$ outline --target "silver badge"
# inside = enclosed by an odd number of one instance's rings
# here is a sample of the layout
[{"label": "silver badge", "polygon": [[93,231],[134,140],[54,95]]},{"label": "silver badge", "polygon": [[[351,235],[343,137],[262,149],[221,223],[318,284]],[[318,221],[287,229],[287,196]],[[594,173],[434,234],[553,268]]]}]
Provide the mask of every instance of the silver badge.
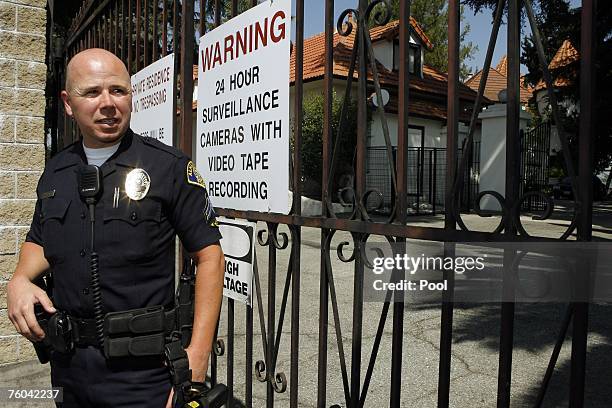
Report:
[{"label": "silver badge", "polygon": [[151,183],[150,178],[148,174],[144,169],[136,168],[128,173],[125,182],[125,190],[128,197],[133,200],[140,200],[144,198],[148,192]]}]

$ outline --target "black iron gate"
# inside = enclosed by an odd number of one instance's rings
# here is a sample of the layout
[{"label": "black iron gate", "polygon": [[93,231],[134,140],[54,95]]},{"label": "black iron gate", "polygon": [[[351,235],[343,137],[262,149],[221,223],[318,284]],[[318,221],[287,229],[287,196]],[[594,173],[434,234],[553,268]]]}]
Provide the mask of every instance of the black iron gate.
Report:
[{"label": "black iron gate", "polygon": [[[256,276],[258,298],[253,308],[246,308],[244,320],[245,356],[237,356],[236,307],[232,300],[227,301],[226,333],[219,333],[211,368],[211,381],[224,380],[230,387],[230,404],[234,387],[241,382],[234,377],[234,358],[244,359],[247,369],[244,381],[244,405],[253,406],[253,375],[266,385],[265,406],[274,406],[275,395],[289,390],[289,406],[298,407],[300,384],[307,380],[299,375],[299,361],[303,357],[300,345],[300,311],[302,303],[302,233],[305,226],[319,229],[320,239],[318,310],[308,310],[318,321],[316,367],[316,406],[323,407],[339,403],[352,407],[365,406],[386,322],[390,321],[392,358],[384,375],[388,380],[387,398],[391,407],[400,407],[408,385],[402,382],[402,367],[408,363],[403,352],[404,303],[382,303],[371,353],[366,356],[363,344],[364,317],[363,286],[364,257],[359,245],[377,234],[405,247],[410,238],[444,243],[444,253],[453,255],[455,241],[488,241],[547,240],[526,234],[517,213],[527,198],[544,194],[540,192],[520,192],[519,84],[520,15],[523,8],[536,38],[555,122],[560,124],[558,107],[536,25],[530,0],[498,0],[479,93],[474,105],[466,150],[458,161],[460,1],[448,0],[448,33],[449,37],[445,195],[445,228],[410,225],[407,215],[409,185],[408,170],[411,163],[408,146],[409,87],[410,1],[399,0],[399,27],[398,141],[395,161],[384,111],[379,107],[392,183],[395,195],[389,216],[382,220],[371,216],[372,209],[365,204],[373,191],[366,187],[367,90],[373,87],[382,101],[377,64],[373,63],[373,48],[368,27],[388,22],[388,2],[380,0],[359,0],[354,8],[334,17],[334,0],[325,0],[324,125],[322,132],[322,215],[306,217],[301,214],[301,127],[303,94],[304,0],[295,0],[295,120],[292,176],[293,206],[290,215],[217,209],[221,215],[258,221],[266,226],[258,236],[260,258],[267,248],[267,286]],[[52,22],[49,52],[52,83],[57,90],[64,78],[64,70],[69,58],[82,49],[101,46],[118,54],[133,73],[169,52],[175,52],[180,88],[174,93],[179,114],[175,146],[192,155],[192,120],[193,70],[196,28],[202,33],[258,1],[121,0],[85,1],[65,33]],[[508,41],[508,89],[505,193],[500,226],[492,233],[472,231],[463,222],[460,202],[470,157],[475,126],[504,9],[507,13]],[[591,240],[591,202],[593,95],[593,60],[594,0],[583,0],[580,86],[581,90],[581,120],[578,173],[569,158],[568,134],[560,128],[561,141],[578,206],[576,216],[561,240],[577,230],[578,240]],[[349,98],[355,84],[357,89],[358,119],[354,174],[350,215],[335,213],[331,188],[337,165],[334,153],[343,142],[342,125],[338,134],[332,134],[331,120],[334,34],[336,26],[339,35],[355,40],[344,94]],[[575,302],[568,306],[566,322],[573,320],[570,397],[570,407],[583,407],[588,323],[588,305]],[[437,384],[437,406],[449,407],[453,336],[453,313],[452,276],[446,276],[452,283],[441,304]],[[515,303],[501,304],[497,404],[501,408],[510,406]],[[338,259],[353,265],[350,333],[342,335],[338,302],[344,294],[335,290],[332,240],[338,235],[349,235],[353,250],[348,256],[343,253],[349,243],[338,243]],[[66,144],[77,137],[76,131],[55,103],[48,114],[50,131]],[[287,334],[282,330],[286,314],[290,315],[289,378],[277,370],[279,346]],[[339,373],[328,371],[330,328],[334,334],[340,364]],[[330,400],[327,384],[330,375],[342,376],[341,397]],[[263,350],[254,350],[254,317],[260,321]],[[286,276],[280,307],[276,297],[276,272]],[[559,355],[554,352],[542,388],[543,396]],[[226,358],[226,378],[216,377],[221,354]],[[278,269],[279,257],[288,252],[288,268]],[[562,341],[568,328],[566,323],[558,336]],[[350,355],[345,354],[344,343],[350,342]],[[369,361],[363,376],[362,360]],[[482,190],[475,199],[491,193]],[[377,5],[383,13],[372,12]],[[266,311],[263,297],[267,293]],[[355,18],[347,22],[349,13]],[[330,311],[334,321],[328,322]]]},{"label": "black iron gate", "polygon": [[[445,178],[447,170],[446,161],[446,148],[438,147],[408,147],[408,171],[407,210],[409,215],[434,215],[445,211]],[[396,199],[396,193],[393,187],[393,180],[387,158],[385,147],[368,147],[366,181],[366,189],[376,189],[380,194],[382,203],[377,210],[382,214],[390,214]],[[474,200],[478,197],[480,168],[480,141],[473,141],[471,151],[471,156],[465,169],[464,180],[460,202],[462,211],[468,212],[474,210]],[[394,165],[397,165],[397,147],[393,146],[393,153]],[[463,155],[464,148],[459,148],[457,154],[459,158]]]},{"label": "black iron gate", "polygon": [[[525,131],[521,130],[521,177],[520,194],[524,195],[528,192],[546,191],[549,188],[548,183],[550,151],[550,141],[551,127],[550,122],[545,122],[532,129]],[[545,199],[539,196],[535,195],[530,197],[523,202],[522,209],[526,211],[540,211],[544,210],[547,204]]]}]

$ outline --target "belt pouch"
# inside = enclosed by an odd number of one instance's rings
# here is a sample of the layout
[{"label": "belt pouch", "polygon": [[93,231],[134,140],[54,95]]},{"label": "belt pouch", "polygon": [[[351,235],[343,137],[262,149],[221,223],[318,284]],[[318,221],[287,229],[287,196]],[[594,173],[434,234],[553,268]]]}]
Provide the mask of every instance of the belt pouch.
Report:
[{"label": "belt pouch", "polygon": [[156,334],[135,337],[106,338],[104,344],[104,353],[107,358],[127,357],[160,356],[163,354],[164,350],[165,338],[164,333],[160,333]]},{"label": "belt pouch", "polygon": [[163,334],[165,330],[165,315],[163,306],[156,306],[148,308],[136,309],[120,312],[115,312],[107,313],[105,317],[104,329],[106,336],[121,335],[137,335],[161,332]]}]

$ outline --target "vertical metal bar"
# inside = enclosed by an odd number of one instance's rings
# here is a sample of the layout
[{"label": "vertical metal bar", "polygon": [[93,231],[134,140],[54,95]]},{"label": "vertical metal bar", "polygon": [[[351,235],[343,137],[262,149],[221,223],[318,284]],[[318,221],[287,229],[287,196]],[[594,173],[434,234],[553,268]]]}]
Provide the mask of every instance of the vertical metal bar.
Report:
[{"label": "vertical metal bar", "polygon": [[128,18],[127,27],[128,27],[127,32],[127,48],[128,64],[127,64],[130,75],[133,74],[132,55],[132,40],[131,42],[133,32],[132,15],[132,0],[128,0],[128,5],[127,20]]},{"label": "vertical metal bar", "polygon": [[199,11],[200,15],[199,26],[199,35],[200,37],[204,35],[205,30],[206,14],[206,2],[209,0],[199,0]]},{"label": "vertical metal bar", "polygon": [[176,67],[178,67],[178,61],[180,61],[179,48],[180,29],[179,28],[179,7],[180,3],[179,0],[173,0],[173,17],[172,28],[173,26],[172,35],[173,40],[172,43],[172,52],[175,53],[175,61],[177,61]]},{"label": "vertical metal bar", "polygon": [[96,22],[92,24],[92,47],[95,48],[96,48],[98,44],[97,39],[97,22]]},{"label": "vertical metal bar", "polygon": [[429,203],[431,204],[433,200],[433,196],[432,195],[433,191],[432,186],[433,188],[433,184],[432,175],[433,175],[432,168],[433,163],[432,156],[435,152],[435,148],[428,150],[428,195]]},{"label": "vertical metal bar", "polygon": [[119,58],[125,63],[126,54],[125,49],[126,37],[125,28],[126,20],[125,22],[126,14],[126,5],[125,0],[121,0],[120,12],[118,9],[117,25],[119,30],[117,39],[119,50]]},{"label": "vertical metal bar", "polygon": [[228,320],[227,337],[228,341],[227,354],[227,386],[228,390],[227,397],[227,406],[231,408],[233,400],[234,368],[234,337],[235,333],[234,328],[234,318],[235,314],[234,305],[234,299],[228,299]]},{"label": "vertical metal bar", "polygon": [[[213,388],[218,382],[217,380],[218,376],[218,357],[216,353],[212,353],[211,362],[211,366],[210,381]],[[215,328],[214,339],[215,343],[217,342],[219,329],[219,322],[218,320]],[[221,304],[221,308],[219,316],[221,316],[223,306]],[[214,349],[216,348],[216,344],[215,344],[213,348]]]},{"label": "vertical metal bar", "polygon": [[[593,124],[597,120],[594,108],[595,85],[595,57],[596,39],[595,32],[596,28],[595,13],[597,6],[597,0],[582,0],[581,27],[580,92],[580,120],[578,189],[579,199],[578,241],[591,241],[592,237],[593,165],[593,137],[594,133]],[[588,303],[583,301],[575,303],[573,318],[569,408],[579,408],[584,406],[584,396],[588,333]],[[579,285],[583,290],[581,298],[588,293],[590,282],[590,265],[586,265],[587,273],[582,276]]]},{"label": "vertical metal bar", "polygon": [[434,148],[433,161],[433,167],[434,171],[433,180],[433,184],[432,188],[434,193],[433,194],[432,211],[432,215],[436,215],[436,211],[437,193],[437,179],[438,175],[437,158],[439,150],[440,149]]},{"label": "vertical metal bar", "polygon": [[221,23],[221,1],[219,0],[215,0],[215,6],[214,23],[214,27],[218,27]]},{"label": "vertical metal bar", "polygon": [[167,45],[168,29],[168,15],[167,4],[168,0],[162,0],[163,1],[162,18],[162,55],[164,58],[167,54],[168,44]]},{"label": "vertical metal bar", "polygon": [[103,12],[98,19],[99,24],[100,28],[100,47],[104,49],[106,49],[106,43],[107,41],[105,17],[104,13]]},{"label": "vertical metal bar", "polygon": [[[322,131],[322,194],[322,217],[329,216],[327,205],[329,190],[328,180],[329,178],[332,140],[332,109],[333,87],[333,54],[334,18],[334,0],[325,0],[325,47],[324,70],[324,123]],[[318,365],[317,407],[321,408],[326,407],[327,363],[328,319],[328,310],[329,306],[328,295],[328,282],[326,268],[326,242],[331,230],[321,229],[319,311]]]},{"label": "vertical metal bar", "polygon": [[[294,90],[295,114],[293,170],[293,214],[301,216],[301,161],[303,102],[303,65],[304,43],[304,0],[296,0],[296,7],[295,62],[295,86]],[[298,407],[299,361],[300,309],[301,233],[299,225],[294,227],[292,239],[292,283],[291,339],[290,398],[290,407],[294,408]],[[237,11],[237,0],[232,2],[233,16]]]},{"label": "vertical metal bar", "polygon": [[[180,70],[181,55],[178,48],[180,34],[179,23],[179,0],[173,0],[172,7],[172,48],[175,76]],[[177,117],[176,125],[174,126],[173,145],[178,148],[180,145],[180,118]],[[174,102],[173,112],[177,112],[178,104],[178,81],[174,81],[173,90],[173,104]]]},{"label": "vertical metal bar", "polygon": [[[320,271],[319,306],[319,327],[318,350],[318,361],[317,408],[326,408],[327,362],[328,321],[329,301],[329,297],[327,273],[326,252],[328,249],[325,244],[331,231],[327,229],[321,229]],[[323,189],[325,189],[326,181],[324,178]]]},{"label": "vertical metal bar", "polygon": [[153,37],[152,46],[152,61],[157,61],[159,53],[158,29],[158,9],[159,7],[158,0],[153,0],[153,25],[152,30],[153,28],[152,39]]},{"label": "vertical metal bar", "polygon": [[180,47],[181,61],[180,73],[181,81],[181,135],[179,143],[179,148],[186,154],[191,157],[192,155],[192,142],[193,112],[192,108],[193,96],[193,56],[195,47],[193,18],[194,12],[194,6],[193,1],[183,1],[182,6],[181,29],[181,43]]},{"label": "vertical metal bar", "polygon": [[118,2],[114,2],[114,16],[113,20],[114,28],[114,51],[115,55],[119,55],[119,39],[120,39],[119,35],[120,15],[120,11]]},{"label": "vertical metal bar", "polygon": [[135,63],[137,73],[141,68],[140,58],[141,40],[141,0],[136,0],[136,16],[135,31],[136,35],[135,46],[136,48],[135,53],[136,65]]},{"label": "vertical metal bar", "polygon": [[109,7],[108,16],[108,31],[107,35],[108,39],[108,50],[112,52],[114,48],[114,44],[113,37],[114,33],[113,24],[113,3],[110,3]]},{"label": "vertical metal bar", "polygon": [[246,407],[252,407],[252,400],[253,378],[252,374],[253,360],[253,307],[247,305],[246,310],[246,358],[245,381],[245,403]]},{"label": "vertical metal bar", "polygon": [[[275,322],[276,276],[276,247],[270,241],[268,255],[268,293],[267,316],[268,329],[267,338],[267,347],[266,354],[267,358],[266,365],[266,407],[271,408],[274,406],[274,394],[273,383],[275,374],[272,370],[274,369],[273,365],[273,361],[275,341]],[[268,223],[268,233],[276,235],[278,226],[277,224]]]},{"label": "vertical metal bar", "polygon": [[144,0],[143,7],[144,5],[144,15],[143,17],[144,21],[143,36],[144,47],[143,56],[144,56],[143,61],[143,67],[148,66],[150,62],[149,55],[150,50],[149,49],[149,35],[148,37],[149,31],[149,0]]},{"label": "vertical metal bar", "polygon": [[[401,225],[405,225],[407,218],[407,155],[409,124],[409,86],[410,80],[408,67],[410,35],[410,0],[400,0],[399,5],[400,22],[399,31],[399,76],[398,99],[398,141],[396,157],[397,187],[395,198],[396,219]],[[403,350],[404,305],[403,301],[394,301],[393,306],[391,363],[390,407],[401,407],[401,386]],[[398,237],[397,242],[399,247],[405,250],[406,246],[406,240]]]},{"label": "vertical metal bar", "polygon": [[231,7],[231,16],[233,17],[237,16],[238,12],[238,0],[232,0]]},{"label": "vertical metal bar", "polygon": [[[448,75],[447,120],[446,165],[445,196],[445,204],[448,209],[445,213],[445,230],[455,230],[456,226],[455,212],[451,210],[456,199],[453,195],[453,185],[457,176],[456,171],[457,154],[459,127],[459,96],[460,14],[460,0],[449,0],[448,13]],[[441,311],[440,354],[438,388],[438,407],[449,407],[450,377],[452,358],[453,315],[454,311],[453,301],[454,279],[454,273],[445,271],[443,277],[448,283],[449,290],[444,293]],[[444,243],[445,256],[455,256],[455,246],[450,243]]]},{"label": "vertical metal bar", "polygon": [[[508,94],[506,132],[506,167],[505,197],[508,208],[513,208],[518,198],[520,179],[520,144],[519,125],[520,103],[519,94],[520,58],[520,13],[519,0],[508,0],[508,34],[507,38],[508,66],[507,88]],[[514,314],[515,304],[507,300],[514,298],[514,292],[512,288],[513,276],[513,270],[512,265],[516,252],[512,250],[504,250],[503,271],[503,297],[501,318],[499,365],[497,407],[509,407],[510,401],[512,366]],[[505,218],[505,235],[516,235],[516,228],[514,224],[513,217],[508,214]]]},{"label": "vertical metal bar", "polygon": [[[359,0],[358,13],[359,20],[357,27],[358,59],[358,96],[357,100],[358,108],[356,161],[356,200],[360,201],[365,191],[365,170],[367,127],[367,96],[366,92],[367,70],[366,35],[367,25],[364,19],[366,9],[368,5],[368,0]],[[360,248],[355,248],[353,299],[353,313],[350,392],[350,406],[355,408],[359,406],[361,366],[363,305],[363,262]],[[362,241],[362,234],[353,234],[354,245],[359,245]]]}]

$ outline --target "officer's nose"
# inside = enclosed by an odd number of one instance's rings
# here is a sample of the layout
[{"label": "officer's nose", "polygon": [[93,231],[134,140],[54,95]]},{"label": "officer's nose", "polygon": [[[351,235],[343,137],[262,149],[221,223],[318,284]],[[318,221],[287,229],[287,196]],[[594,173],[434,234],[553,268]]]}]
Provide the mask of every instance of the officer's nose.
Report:
[{"label": "officer's nose", "polygon": [[105,90],[101,92],[100,97],[100,105],[101,109],[108,108],[113,108],[114,106],[114,102],[112,97],[109,91]]}]

